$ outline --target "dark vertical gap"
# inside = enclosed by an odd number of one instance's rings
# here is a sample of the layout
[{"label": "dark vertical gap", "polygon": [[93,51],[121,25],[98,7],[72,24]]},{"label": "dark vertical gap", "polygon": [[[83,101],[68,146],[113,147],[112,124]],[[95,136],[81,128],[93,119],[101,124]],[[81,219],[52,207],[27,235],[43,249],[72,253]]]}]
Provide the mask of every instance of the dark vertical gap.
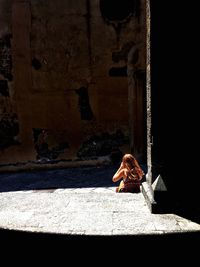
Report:
[{"label": "dark vertical gap", "polygon": [[117,43],[116,47],[119,48],[120,46],[120,38],[121,30],[122,26],[121,23],[117,22],[115,23],[112,24],[112,25],[114,28],[116,35],[116,45]]},{"label": "dark vertical gap", "polygon": [[86,8],[87,12],[85,17],[86,17],[87,28],[88,44],[89,58],[89,63],[91,68],[92,59],[91,48],[91,13],[90,0],[86,0]]}]

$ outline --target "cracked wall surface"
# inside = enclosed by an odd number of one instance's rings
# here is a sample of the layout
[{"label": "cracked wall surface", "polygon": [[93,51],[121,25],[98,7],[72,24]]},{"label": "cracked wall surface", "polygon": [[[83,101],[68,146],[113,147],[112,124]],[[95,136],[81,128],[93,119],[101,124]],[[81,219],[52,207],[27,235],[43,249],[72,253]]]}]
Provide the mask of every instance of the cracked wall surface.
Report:
[{"label": "cracked wall surface", "polygon": [[[19,1],[0,0],[1,19],[0,38],[0,97],[1,105],[0,116],[5,120],[5,114],[10,122],[14,116],[17,127],[10,127],[10,140],[5,142],[4,149],[0,149],[0,163],[3,164],[37,160],[44,154],[35,147],[35,135],[37,131],[47,130],[48,134],[48,155],[52,158],[52,148],[59,148],[62,152],[56,153],[56,159],[75,159],[81,155],[80,151],[88,140],[95,136],[107,133],[108,137],[117,131],[121,131],[126,140],[130,138],[128,113],[127,55],[130,43],[141,44],[140,46],[136,68],[138,72],[145,72],[146,65],[145,42],[146,27],[145,8],[145,0],[133,1],[134,5],[129,7],[131,1],[124,2],[123,14],[119,12],[120,8],[116,8],[113,0],[111,14],[106,11],[105,1],[78,0],[74,1],[33,0]],[[128,151],[129,147],[127,141],[116,148],[123,152]],[[138,82],[138,88],[143,87],[145,83]],[[1,131],[2,136],[7,134]],[[119,4],[123,5],[122,0]]]}]

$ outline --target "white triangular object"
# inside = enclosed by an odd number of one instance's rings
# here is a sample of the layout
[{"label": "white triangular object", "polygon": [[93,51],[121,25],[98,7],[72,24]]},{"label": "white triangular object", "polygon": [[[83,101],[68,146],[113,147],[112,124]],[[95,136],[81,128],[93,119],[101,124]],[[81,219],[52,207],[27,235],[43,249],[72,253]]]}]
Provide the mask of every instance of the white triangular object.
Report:
[{"label": "white triangular object", "polygon": [[154,182],[153,181],[152,187],[154,191],[167,191],[167,189],[163,180],[161,176],[162,175],[158,175],[158,176]]}]

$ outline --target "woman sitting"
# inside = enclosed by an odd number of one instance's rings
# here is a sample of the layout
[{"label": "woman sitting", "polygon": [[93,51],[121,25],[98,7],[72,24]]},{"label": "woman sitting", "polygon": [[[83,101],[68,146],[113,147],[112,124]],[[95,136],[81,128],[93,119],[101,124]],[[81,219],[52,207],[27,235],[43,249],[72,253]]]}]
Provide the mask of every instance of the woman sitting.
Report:
[{"label": "woman sitting", "polygon": [[125,154],[123,157],[120,167],[114,175],[112,179],[113,182],[116,182],[122,179],[122,181],[120,183],[119,187],[116,188],[116,192],[132,192],[130,193],[136,192],[140,192],[140,186],[142,178],[144,174],[143,170],[142,170],[134,156],[130,154]]}]

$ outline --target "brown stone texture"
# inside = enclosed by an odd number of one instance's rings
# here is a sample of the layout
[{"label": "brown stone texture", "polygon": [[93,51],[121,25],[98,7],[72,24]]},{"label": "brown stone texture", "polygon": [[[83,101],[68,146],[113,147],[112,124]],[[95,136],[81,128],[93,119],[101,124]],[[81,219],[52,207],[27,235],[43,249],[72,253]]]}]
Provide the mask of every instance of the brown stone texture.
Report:
[{"label": "brown stone texture", "polygon": [[[139,15],[132,14],[124,21],[107,21],[103,18],[99,5],[100,0],[38,0],[16,1],[0,0],[0,40],[4,40],[5,35],[10,36],[11,45],[10,52],[12,62],[11,71],[13,77],[12,81],[0,74],[0,80],[7,80],[9,96],[0,96],[1,103],[7,101],[10,110],[7,115],[15,114],[20,129],[12,137],[17,143],[7,142],[5,147],[0,147],[0,164],[17,163],[36,160],[43,157],[50,159],[76,159],[78,150],[87,139],[105,132],[110,135],[119,130],[130,140],[133,138],[130,133],[130,128],[128,96],[128,83],[126,75],[110,76],[109,72],[111,68],[118,68],[126,67],[128,55],[124,52],[117,63],[112,58],[113,53],[119,53],[126,44],[130,42],[141,44],[139,50],[139,58],[135,67],[137,71],[145,72],[146,64],[145,40],[146,30],[145,0],[139,1],[140,10]],[[139,121],[134,129],[133,136],[143,136],[144,112],[144,96],[143,88],[145,82],[137,81],[138,100],[136,110],[141,115],[135,118]],[[43,129],[47,132],[48,137],[45,141],[44,149],[36,150],[36,144]],[[143,152],[144,142],[138,139],[139,147],[136,151]],[[126,142],[124,150],[122,148],[123,144],[119,144],[119,149],[128,152],[130,148]],[[85,93],[81,94],[79,89],[83,87]],[[5,115],[1,110],[0,119]]]}]

